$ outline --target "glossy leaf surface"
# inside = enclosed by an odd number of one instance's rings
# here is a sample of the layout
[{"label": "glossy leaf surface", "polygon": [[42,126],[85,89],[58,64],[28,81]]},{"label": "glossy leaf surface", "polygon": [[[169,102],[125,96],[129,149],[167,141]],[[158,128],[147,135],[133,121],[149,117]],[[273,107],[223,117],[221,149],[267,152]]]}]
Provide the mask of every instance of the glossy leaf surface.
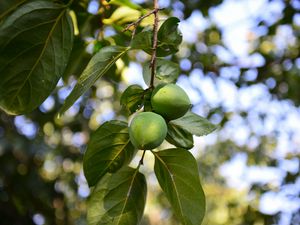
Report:
[{"label": "glossy leaf surface", "polygon": [[178,119],[170,121],[170,124],[174,125],[181,128],[186,131],[197,136],[201,136],[206,135],[212,132],[217,129],[217,126],[211,123],[211,122],[204,118],[192,112],[188,111],[184,116]]},{"label": "glossy leaf surface", "polygon": [[183,149],[176,148],[178,149],[170,149],[157,152],[154,153],[155,157],[155,163],[154,170],[160,185],[167,197],[176,215],[184,225],[201,225],[205,212],[205,197],[200,182],[198,171],[197,163],[191,153]]},{"label": "glossy leaf surface", "polygon": [[113,175],[107,174],[97,185],[94,190],[88,203],[88,225],[138,225],[142,217],[145,205],[147,189],[145,176],[136,169],[125,167]]},{"label": "glossy leaf surface", "polygon": [[65,6],[46,1],[37,1],[25,4],[12,13],[1,25],[0,30],[0,107],[9,114],[23,114],[31,111],[40,105],[50,94],[56,86],[59,79],[63,74],[67,64],[72,47],[73,41],[73,26],[66,7]]},{"label": "glossy leaf surface", "polygon": [[123,166],[129,163],[133,157],[136,151],[135,149],[129,140],[128,127],[127,123],[120,121],[113,120],[104,123],[93,133],[88,144],[87,149],[84,156],[83,165],[84,173],[89,185],[89,186],[93,186],[108,172],[115,172]]}]

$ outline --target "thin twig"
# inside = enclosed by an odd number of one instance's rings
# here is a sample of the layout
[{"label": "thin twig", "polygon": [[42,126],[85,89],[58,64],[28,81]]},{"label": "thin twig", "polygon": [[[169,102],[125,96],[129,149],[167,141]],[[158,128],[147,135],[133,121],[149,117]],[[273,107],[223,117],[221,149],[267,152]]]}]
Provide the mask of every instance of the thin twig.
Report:
[{"label": "thin twig", "polygon": [[141,158],[139,162],[139,165],[143,165],[144,155],[145,157],[146,150],[144,150]]},{"label": "thin twig", "polygon": [[126,26],[127,27],[123,29],[122,32],[124,32],[130,29],[130,27],[135,26],[133,27],[137,27],[140,24],[142,20],[146,18],[155,13],[155,11],[164,10],[164,8],[160,8],[158,9],[154,9],[149,12],[146,14],[140,17],[139,17],[137,21],[133,22]]},{"label": "thin twig", "polygon": [[127,27],[123,29],[122,32],[124,32],[130,29],[130,27],[133,27],[131,26],[137,27],[142,20],[154,13],[155,10],[153,8],[153,10],[144,15],[140,17],[139,17],[137,21],[133,22],[126,26]]},{"label": "thin twig", "polygon": [[159,9],[154,9],[146,14],[140,17],[137,21],[133,22],[126,26],[127,27],[123,29],[122,32],[128,31],[131,27],[133,27],[132,36],[132,40],[135,35],[136,31],[136,30],[139,25],[142,21],[144,19],[148,17],[156,12],[160,10],[164,10],[164,8],[157,8]]},{"label": "thin twig", "polygon": [[156,57],[157,45],[158,39],[157,41],[158,27],[158,21],[159,23],[158,16],[159,7],[158,4],[158,0],[154,0],[154,13],[153,11],[154,16],[153,33],[153,44],[152,51],[153,49],[150,65],[151,69],[151,73],[150,88],[153,88],[154,86],[154,81],[156,66]]}]

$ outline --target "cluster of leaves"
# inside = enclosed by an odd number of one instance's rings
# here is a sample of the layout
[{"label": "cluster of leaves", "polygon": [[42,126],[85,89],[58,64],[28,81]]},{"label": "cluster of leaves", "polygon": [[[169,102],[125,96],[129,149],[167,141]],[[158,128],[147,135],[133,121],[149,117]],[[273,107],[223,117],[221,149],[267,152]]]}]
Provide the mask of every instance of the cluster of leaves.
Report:
[{"label": "cluster of leaves", "polygon": [[[1,162],[0,185],[0,203],[2,223],[9,221],[13,224],[33,224],[32,218],[35,213],[42,214],[47,224],[85,224],[83,219],[85,212],[84,202],[78,192],[79,184],[74,181],[80,174],[64,171],[60,160],[55,168],[60,171],[58,176],[51,176],[51,182],[42,173],[46,158],[50,155],[59,160],[70,159],[80,165],[83,151],[59,140],[57,145],[50,144],[47,140],[49,136],[43,132],[43,128],[46,123],[54,124],[55,134],[59,133],[63,137],[65,129],[73,134],[77,132],[89,132],[89,124],[94,119],[85,117],[82,112],[92,108],[87,102],[94,102],[96,87],[89,91],[90,97],[81,99],[79,112],[73,116],[70,121],[62,125],[60,120],[55,120],[55,113],[59,110],[62,101],[56,90],[51,94],[56,104],[48,112],[38,108],[25,116],[39,128],[34,141],[30,139],[19,130],[14,123],[14,117],[0,112],[0,158]],[[191,54],[183,55],[179,54],[171,57],[173,61],[180,61],[183,57],[191,62],[191,67],[182,71],[186,77],[195,70],[201,70],[207,78],[211,78],[215,81],[226,79],[239,89],[254,86],[258,84],[266,85],[269,80],[275,80],[275,84],[268,87],[274,98],[287,99],[299,106],[299,72],[299,30],[297,1],[280,1],[283,10],[279,19],[274,23],[261,16],[254,18],[255,22],[254,29],[264,28],[263,35],[256,39],[250,54],[259,54],[266,60],[265,64],[260,66],[240,67],[234,63],[224,64],[215,51],[215,47],[220,47],[230,52],[223,40],[224,31],[216,24],[211,24],[199,34],[196,42],[184,44]],[[223,218],[222,224],[252,224],[256,223],[271,224],[275,221],[279,221],[280,213],[273,215],[267,215],[256,207],[247,203],[242,196],[232,189],[237,199],[233,199],[222,177],[219,177],[217,170],[234,155],[242,152],[247,155],[251,164],[258,164],[267,165],[277,168],[283,159],[270,157],[270,147],[276,143],[277,134],[271,137],[267,135],[262,137],[254,129],[251,138],[258,139],[260,145],[254,149],[238,145],[231,140],[214,144],[211,150],[204,151],[198,160],[201,165],[201,172],[206,188],[207,205],[206,224],[220,224]],[[134,21],[131,13],[129,17],[120,14],[125,6],[138,10],[149,8],[151,1],[142,2],[141,7],[126,0],[112,0],[110,6],[105,8],[104,13],[91,14],[86,11],[90,0],[76,0],[69,7],[76,16],[79,33],[74,38],[74,45],[64,74],[60,75],[66,82],[70,74],[79,76],[91,58],[91,54],[85,51],[86,46],[91,43],[85,37],[92,37],[95,44],[94,53],[103,47],[112,43],[126,47],[130,40],[129,32],[121,33],[125,23]],[[210,10],[221,6],[222,0],[206,1],[175,0],[163,11],[167,16],[173,8],[182,18],[188,18],[194,13],[199,14],[199,9],[206,19],[211,20]],[[231,109],[222,103],[212,105],[207,101],[208,108],[218,107],[208,112],[208,117],[213,119],[220,118],[222,127],[226,127],[228,121],[235,121]],[[276,51],[274,44],[278,30],[282,27],[291,27],[296,42],[283,51]],[[9,0],[0,2],[0,23],[23,4],[34,0]],[[256,195],[255,202],[259,201],[261,194],[271,189],[269,184],[254,184],[252,188]],[[109,83],[116,89],[119,81],[118,72],[113,65],[109,76],[104,76],[102,80],[114,81]],[[99,28],[104,27],[102,22],[117,33],[110,37],[97,38]],[[286,178],[280,186],[296,184],[299,173],[299,169],[296,173],[288,172]],[[229,69],[233,66],[241,74],[237,77],[223,77],[221,69]],[[256,106],[246,111],[237,112],[250,127],[248,113],[253,118],[252,112],[256,110]],[[57,187],[57,183],[66,183],[73,194],[61,192]],[[128,59],[134,60],[134,54],[124,54],[122,60],[128,66]],[[157,202],[167,208],[163,197],[157,192]],[[26,56],[10,66],[12,70],[22,64]],[[258,76],[250,80],[246,79],[248,72],[257,72]],[[298,213],[294,211],[293,215],[295,219],[293,224],[299,224],[299,218]],[[299,154],[295,151],[288,159],[297,159]],[[7,58],[1,53],[0,68]],[[168,220],[172,224],[177,224],[177,220],[171,216]],[[0,72],[0,82],[7,73]],[[115,111],[117,116],[123,115],[123,111]],[[220,213],[229,217],[216,217]],[[118,104],[114,104],[114,109],[118,109]],[[26,167],[27,173],[20,169]],[[156,212],[152,209],[149,216]],[[27,28],[27,22],[21,25]],[[115,90],[114,97],[119,94]],[[145,64],[145,70],[150,68]],[[43,19],[44,14],[38,17]],[[198,94],[204,96],[199,90]],[[43,86],[39,91],[43,92]],[[267,115],[263,114],[262,119]],[[265,2],[275,2],[271,0]],[[97,114],[96,109],[93,114]]]},{"label": "cluster of leaves", "polygon": [[[113,120],[105,123],[98,128],[92,135],[85,154],[83,163],[85,176],[90,186],[95,186],[89,202],[88,219],[88,224],[138,224],[142,217],[145,204],[146,188],[145,176],[138,171],[140,163],[136,169],[128,167],[137,150],[130,142],[127,123]],[[196,161],[187,150],[193,147],[193,135],[204,136],[217,128],[207,120],[189,111],[183,117],[168,122],[168,130],[167,141],[176,146],[176,148],[156,152],[151,151],[155,157],[155,163],[154,170],[161,187],[182,223],[191,225],[200,224],[203,218],[205,210],[205,197],[200,183]],[[167,56],[176,52],[181,41],[181,36],[177,28],[179,19],[171,17],[162,24],[158,32],[158,55]],[[145,90],[137,85],[131,85],[123,92],[120,102],[124,107],[131,114],[142,108],[147,111],[151,111],[150,95],[152,91],[151,87]],[[179,65],[162,58],[157,63],[155,83],[168,83],[175,82],[179,74]],[[123,50],[127,51],[133,49],[140,49],[150,54],[152,53],[152,43],[153,35],[151,31],[142,31],[134,37],[129,48]],[[78,94],[82,92],[88,83],[88,79],[83,80],[80,76],[79,81],[66,101],[75,101]],[[151,75],[148,63],[144,68],[143,76],[147,84]],[[102,48],[93,58],[99,58],[108,49],[113,47]],[[105,67],[120,56],[119,52],[108,62],[104,63]],[[82,72],[87,77],[91,72]]]},{"label": "cluster of leaves", "polygon": [[[71,53],[74,37],[73,23],[69,13],[69,4],[65,5],[46,1],[33,1],[22,5],[3,21],[0,28],[0,71],[3,75],[0,84],[0,107],[9,114],[22,114],[30,112],[40,105],[50,94],[66,70]],[[146,199],[146,179],[138,170],[141,164],[135,169],[127,166],[136,154],[137,149],[130,143],[127,123],[120,121],[109,121],[100,126],[92,135],[85,154],[83,164],[85,176],[90,186],[95,186],[89,202],[88,213],[88,224],[138,224],[142,217]],[[193,225],[200,224],[203,218],[205,210],[205,198],[200,182],[196,161],[187,150],[193,147],[193,134],[200,136],[208,134],[214,130],[215,126],[203,118],[191,112],[189,112],[181,118],[168,122],[168,135],[166,139],[177,148],[156,152],[152,151],[155,157],[154,171],[162,188],[182,223]],[[92,57],[80,76],[76,85],[66,100],[59,113],[62,114],[72,106],[78,98],[84,94],[100,78],[125,54],[130,50],[142,50],[151,55],[153,50],[153,32],[147,28],[134,36],[129,46],[110,46],[104,47]],[[157,57],[166,57],[177,52],[182,39],[181,35],[177,28],[179,20],[172,16],[162,24],[158,32]],[[151,111],[151,105],[149,99],[152,89],[143,90],[140,86],[134,85],[127,88],[121,98],[121,103],[131,114],[140,109],[144,106],[145,110]],[[164,58],[160,58],[157,63],[155,83],[174,83],[179,75],[179,66]],[[143,75],[146,83],[149,83],[151,74],[148,65],[145,65]]]}]

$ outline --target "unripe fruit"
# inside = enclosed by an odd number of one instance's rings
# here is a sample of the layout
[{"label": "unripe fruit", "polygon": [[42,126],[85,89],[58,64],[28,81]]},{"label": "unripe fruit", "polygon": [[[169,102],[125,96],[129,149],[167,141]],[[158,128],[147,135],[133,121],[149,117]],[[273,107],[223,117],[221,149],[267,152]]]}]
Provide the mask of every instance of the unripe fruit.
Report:
[{"label": "unripe fruit", "polygon": [[152,94],[151,100],[151,104],[154,112],[158,113],[164,117],[169,120],[173,120],[182,117],[189,109],[191,105],[190,99],[186,93],[182,88],[175,84],[168,84],[164,85],[158,85],[154,90]]},{"label": "unripe fruit", "polygon": [[135,147],[139,149],[146,150],[148,150],[153,149],[157,147],[163,142],[166,137],[167,133],[167,126],[165,121],[162,116],[152,112],[141,112],[136,115],[131,122],[130,126],[129,127],[129,134],[130,140]]}]

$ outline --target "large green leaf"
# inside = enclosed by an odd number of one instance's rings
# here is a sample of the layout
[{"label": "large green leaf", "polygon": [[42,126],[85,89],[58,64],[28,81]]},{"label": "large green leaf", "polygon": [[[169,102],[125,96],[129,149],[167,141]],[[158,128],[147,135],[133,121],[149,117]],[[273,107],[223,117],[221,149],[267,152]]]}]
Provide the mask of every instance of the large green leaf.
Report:
[{"label": "large green leaf", "polygon": [[136,169],[125,167],[116,173],[111,175],[107,174],[96,186],[88,202],[88,225],[138,225],[142,217],[146,200],[146,195],[147,189],[145,177]]},{"label": "large green leaf", "polygon": [[142,108],[144,99],[144,90],[141,86],[137,85],[130,85],[123,93],[120,100],[121,105],[128,110],[130,114],[141,108]]},{"label": "large green leaf", "polygon": [[96,54],[92,58],[84,70],[79,78],[77,83],[70,94],[66,99],[65,102],[60,111],[60,114],[62,114],[72,106],[78,98],[92,86],[96,81],[98,79],[104,75],[114,64],[120,57],[126,53],[129,48],[125,47],[115,46],[108,46],[103,48]]},{"label": "large green leaf", "polygon": [[129,139],[128,128],[127,123],[120,121],[113,121],[115,120],[106,122],[102,125],[92,134],[85,153],[83,163],[83,167],[85,176],[88,182],[89,186],[93,186],[108,172],[115,172],[123,166],[129,163],[135,154],[136,150],[131,143]]},{"label": "large green leaf", "polygon": [[0,107],[10,114],[23,114],[31,111],[42,103],[46,99],[56,86],[59,79],[63,74],[67,64],[72,47],[73,41],[73,31],[72,22],[68,13],[66,6],[46,1],[36,1],[24,5],[19,8],[2,23],[0,29]]},{"label": "large green leaf", "polygon": [[170,124],[174,125],[181,128],[186,131],[197,136],[201,136],[206,135],[214,131],[217,127],[217,126],[213,124],[206,119],[196,114],[189,111],[184,115],[184,116],[178,119],[170,121]]},{"label": "large green leaf", "polygon": [[176,146],[177,147],[185,148],[186,149],[190,149],[194,146],[193,143],[193,135],[186,131],[181,128],[169,123],[168,124],[168,131],[166,139],[168,142]]},{"label": "large green leaf", "polygon": [[170,149],[158,152],[154,152],[155,158],[155,163],[154,170],[160,185],[167,197],[176,215],[184,225],[200,225],[203,219],[205,212],[205,198],[200,181],[198,173],[197,163],[191,153],[183,149],[176,148],[178,149]]},{"label": "large green leaf", "polygon": [[[169,60],[163,59],[157,59],[156,66],[156,70],[154,84],[157,85],[161,83],[174,83],[177,79],[180,73],[180,70],[179,65]],[[147,85],[150,85],[151,77],[151,70],[149,66],[150,62],[149,63],[145,63],[143,67],[143,76],[144,80]]]},{"label": "large green leaf", "polygon": [[11,0],[7,1],[3,0],[1,1],[0,2],[0,20],[1,20],[6,16],[16,9],[19,6],[27,1],[28,0]]}]

